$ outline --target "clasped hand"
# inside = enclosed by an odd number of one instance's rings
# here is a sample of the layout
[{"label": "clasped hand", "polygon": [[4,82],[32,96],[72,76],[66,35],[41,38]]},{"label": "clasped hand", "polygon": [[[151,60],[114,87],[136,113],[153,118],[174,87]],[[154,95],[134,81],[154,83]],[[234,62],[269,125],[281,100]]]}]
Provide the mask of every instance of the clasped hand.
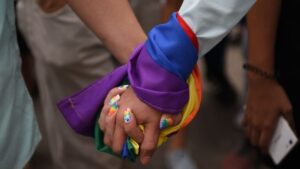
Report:
[{"label": "clasped hand", "polygon": [[[160,127],[160,123],[163,117],[164,118],[172,119],[173,125],[175,125],[180,122],[181,118],[181,114],[177,115],[167,115],[157,111],[141,101],[137,97],[131,87],[123,86],[112,89],[107,96],[105,100],[104,105],[101,112],[99,120],[100,128],[104,134],[104,142],[107,146],[111,147],[116,154],[120,154],[122,150],[126,137],[130,137],[136,141],[140,146],[140,160],[142,164],[148,164],[154,152],[157,147],[158,139],[161,131]],[[140,125],[143,125],[144,131],[141,130]]]},{"label": "clasped hand", "polygon": [[245,113],[244,124],[246,131],[246,135],[250,140],[253,145],[259,147],[263,153],[268,153],[269,146],[278,120],[280,116],[283,116],[289,123],[293,128],[294,124],[292,110],[292,106],[287,95],[281,85],[277,82],[273,80],[264,79],[260,78],[261,79],[255,78],[257,79],[251,79],[249,80],[247,101],[245,109]]}]

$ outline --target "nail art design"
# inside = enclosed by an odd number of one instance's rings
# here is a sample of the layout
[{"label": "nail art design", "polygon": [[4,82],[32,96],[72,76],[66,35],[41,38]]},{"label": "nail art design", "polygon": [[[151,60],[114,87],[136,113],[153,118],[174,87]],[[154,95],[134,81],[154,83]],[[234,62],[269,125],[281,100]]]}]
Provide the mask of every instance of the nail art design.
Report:
[{"label": "nail art design", "polygon": [[118,109],[118,105],[117,104],[113,104],[110,108],[108,114],[108,116],[111,116],[115,114],[116,113]]},{"label": "nail art design", "polygon": [[174,123],[173,119],[169,117],[165,118],[163,118],[160,122],[160,129],[164,129],[168,127],[173,125]]},{"label": "nail art design", "polygon": [[131,110],[132,109],[128,108],[124,111],[124,121],[125,123],[129,123],[131,120]]},{"label": "nail art design", "polygon": [[110,100],[109,105],[112,106],[116,104],[117,104],[117,103],[120,99],[120,95],[119,94],[115,96]]},{"label": "nail art design", "polygon": [[121,85],[123,86],[119,86],[118,89],[122,90],[126,90],[129,86],[130,85]]}]

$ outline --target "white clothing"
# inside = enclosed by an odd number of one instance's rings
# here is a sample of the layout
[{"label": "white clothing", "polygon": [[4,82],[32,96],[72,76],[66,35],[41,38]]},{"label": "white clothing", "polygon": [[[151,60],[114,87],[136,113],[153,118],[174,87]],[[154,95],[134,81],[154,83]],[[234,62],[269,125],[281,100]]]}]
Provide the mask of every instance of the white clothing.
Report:
[{"label": "white clothing", "polygon": [[191,28],[196,35],[199,43],[199,58],[209,51],[213,47],[225,37],[231,30],[241,19],[248,11],[255,2],[255,0],[184,0],[182,5],[179,11],[179,13]]}]

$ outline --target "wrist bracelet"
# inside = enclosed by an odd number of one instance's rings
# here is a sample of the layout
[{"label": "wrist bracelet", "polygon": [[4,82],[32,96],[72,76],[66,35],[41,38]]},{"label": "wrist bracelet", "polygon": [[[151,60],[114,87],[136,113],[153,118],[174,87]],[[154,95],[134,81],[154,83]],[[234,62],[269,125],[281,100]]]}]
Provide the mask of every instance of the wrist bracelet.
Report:
[{"label": "wrist bracelet", "polygon": [[250,71],[266,79],[273,80],[277,80],[277,76],[275,74],[268,72],[265,71],[260,69],[260,68],[257,67],[249,64],[247,63],[243,65],[243,68],[248,71]]}]

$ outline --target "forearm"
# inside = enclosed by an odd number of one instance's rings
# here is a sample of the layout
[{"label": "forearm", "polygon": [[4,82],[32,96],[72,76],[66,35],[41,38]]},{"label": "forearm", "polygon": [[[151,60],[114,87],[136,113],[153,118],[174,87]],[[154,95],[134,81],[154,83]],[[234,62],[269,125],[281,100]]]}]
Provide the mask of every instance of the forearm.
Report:
[{"label": "forearm", "polygon": [[162,21],[165,22],[168,20],[173,12],[178,11],[183,1],[184,0],[167,0],[164,5],[163,7],[162,16]]},{"label": "forearm", "polygon": [[[148,35],[148,39],[145,44],[146,52],[142,52],[145,56],[139,55],[145,58],[151,58],[155,63],[151,64],[146,62],[142,59],[137,59],[138,63],[134,62],[134,74],[129,73],[129,78],[132,82],[137,81],[132,86],[138,97],[146,103],[163,112],[176,113],[180,112],[188,99],[188,91],[186,85],[177,85],[181,82],[186,82],[197,62],[198,56],[202,56],[221,40],[230,30],[248,11],[256,0],[249,0],[245,1],[239,0],[186,0],[181,7],[178,14],[172,15],[171,19],[166,23],[153,28]],[[172,74],[154,72],[160,68],[153,69],[157,65]],[[173,102],[169,102],[168,96],[163,96],[160,94],[173,92],[172,98]],[[147,81],[152,74],[154,77],[159,74],[161,79]],[[159,96],[154,92],[155,97],[148,91],[160,91]],[[137,72],[147,72],[147,77],[141,75]],[[164,84],[163,91],[156,88]],[[158,103],[158,99],[152,100],[148,98],[163,98]],[[146,65],[148,66],[139,67],[135,65]],[[172,79],[175,74],[177,79]],[[176,106],[171,104],[176,102]],[[177,93],[181,93],[179,97]],[[137,76],[140,79],[136,80]],[[152,84],[151,86],[145,84]]]},{"label": "forearm", "polygon": [[252,64],[267,72],[274,73],[274,49],[276,38],[277,26],[278,22],[278,18],[280,11],[281,0],[261,0],[256,3],[247,16],[248,28],[249,33],[248,46],[248,55],[249,53],[248,60],[249,64]]},{"label": "forearm", "polygon": [[[179,12],[173,15],[167,23],[155,27],[151,30],[145,43],[134,52],[128,65],[128,78],[134,91],[141,100],[147,104],[160,111],[172,114],[181,112],[189,98],[189,89],[186,82],[196,65],[199,52],[201,56],[221,40],[240,19],[241,19],[256,0],[248,0],[245,2],[241,0],[229,0],[225,2],[224,0],[185,0]],[[123,0],[116,1],[104,0],[90,0],[83,2],[76,0],[69,0],[72,6],[79,14],[93,29],[109,47],[113,47],[112,51],[121,49],[121,54],[123,49],[117,45],[124,45],[127,39],[131,43],[132,37],[128,35],[135,36],[137,27],[140,28],[131,11],[127,1]],[[129,54],[136,45],[135,43],[129,51]],[[123,25],[128,23],[132,23],[130,27]]]},{"label": "forearm", "polygon": [[131,8],[127,0],[67,0],[69,4],[79,16],[96,34],[104,43],[107,47],[113,54],[122,63],[126,63],[128,60],[130,55],[136,46],[146,40],[146,36],[133,13]]}]

